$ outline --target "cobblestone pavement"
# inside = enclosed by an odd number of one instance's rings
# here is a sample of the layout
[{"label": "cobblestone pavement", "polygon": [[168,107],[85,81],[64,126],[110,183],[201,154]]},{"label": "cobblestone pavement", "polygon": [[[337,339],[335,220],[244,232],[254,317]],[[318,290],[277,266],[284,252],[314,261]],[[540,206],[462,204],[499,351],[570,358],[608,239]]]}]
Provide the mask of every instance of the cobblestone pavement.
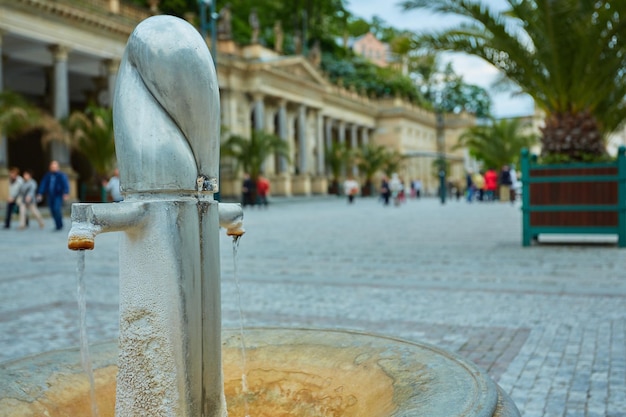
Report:
[{"label": "cobblestone pavement", "polygon": [[[524,417],[626,417],[626,253],[604,239],[578,244],[545,243],[522,249],[520,208],[509,204],[469,204],[453,201],[442,207],[436,199],[411,201],[400,207],[383,207],[374,199],[360,199],[350,206],[341,198],[282,199],[267,210],[245,209],[247,232],[237,247],[221,232],[221,252],[223,319],[224,327],[239,327],[239,297],[246,326],[268,326],[354,329],[434,344],[470,359],[484,369],[510,394]],[[78,315],[76,297],[76,255],[66,249],[66,234],[32,228],[24,231],[0,229],[0,362],[78,344]],[[91,342],[115,338],[118,330],[117,233],[97,237],[95,250],[86,254],[88,332]]]}]

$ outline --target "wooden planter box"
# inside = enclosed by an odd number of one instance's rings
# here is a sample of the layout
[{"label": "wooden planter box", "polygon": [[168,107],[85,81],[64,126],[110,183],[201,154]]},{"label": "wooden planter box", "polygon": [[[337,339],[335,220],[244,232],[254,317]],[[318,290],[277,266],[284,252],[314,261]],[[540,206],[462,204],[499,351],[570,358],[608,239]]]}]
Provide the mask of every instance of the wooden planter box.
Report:
[{"label": "wooden planter box", "polygon": [[536,156],[530,156],[527,150],[522,151],[521,170],[522,182],[523,246],[529,246],[532,240],[536,240],[539,234],[617,234],[619,247],[626,247],[626,148],[620,146],[617,161],[606,163],[585,163],[544,165],[536,163]]}]

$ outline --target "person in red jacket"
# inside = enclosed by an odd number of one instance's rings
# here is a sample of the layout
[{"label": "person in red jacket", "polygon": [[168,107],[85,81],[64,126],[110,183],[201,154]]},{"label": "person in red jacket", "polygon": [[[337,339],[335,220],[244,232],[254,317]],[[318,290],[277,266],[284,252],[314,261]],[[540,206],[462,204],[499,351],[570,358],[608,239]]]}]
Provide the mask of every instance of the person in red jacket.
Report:
[{"label": "person in red jacket", "polygon": [[270,186],[269,180],[260,174],[257,181],[257,192],[258,204],[262,207],[267,208],[268,204],[267,196],[269,192]]},{"label": "person in red jacket", "polygon": [[485,183],[486,199],[488,201],[494,201],[496,193],[498,186],[498,174],[493,168],[489,168],[484,176]]}]

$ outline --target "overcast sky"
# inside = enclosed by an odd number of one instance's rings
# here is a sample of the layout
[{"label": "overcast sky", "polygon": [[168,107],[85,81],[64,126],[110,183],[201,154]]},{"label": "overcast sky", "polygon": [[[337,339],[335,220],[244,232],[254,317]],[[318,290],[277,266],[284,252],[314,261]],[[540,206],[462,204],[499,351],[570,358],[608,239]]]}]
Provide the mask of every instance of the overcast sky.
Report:
[{"label": "overcast sky", "polygon": [[[502,92],[496,93],[491,87],[498,74],[495,68],[481,59],[476,57],[456,53],[454,54],[445,54],[443,62],[452,61],[455,72],[463,76],[465,82],[481,86],[490,92],[494,105],[492,112],[497,117],[525,116],[533,114],[533,102],[527,95],[512,97],[510,92]],[[346,0],[347,9],[356,16],[369,20],[375,15],[381,18],[389,25],[401,30],[406,29],[417,33],[434,29],[439,29],[459,21],[450,17],[416,10],[404,12],[397,4],[400,0]],[[501,0],[482,0],[499,11],[505,7],[505,2]]]}]

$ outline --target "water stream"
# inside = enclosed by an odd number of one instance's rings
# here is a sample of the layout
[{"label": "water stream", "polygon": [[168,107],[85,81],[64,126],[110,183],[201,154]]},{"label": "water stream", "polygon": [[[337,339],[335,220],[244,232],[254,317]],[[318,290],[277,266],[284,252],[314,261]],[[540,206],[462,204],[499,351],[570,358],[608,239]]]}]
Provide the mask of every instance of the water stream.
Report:
[{"label": "water stream", "polygon": [[241,299],[240,282],[239,280],[237,267],[238,263],[237,257],[240,237],[233,237],[233,264],[234,276],[236,287],[239,316],[241,348],[242,386],[242,392],[245,403],[245,417],[250,417],[249,412],[249,405],[247,399],[246,399],[248,391],[246,371],[246,347],[244,335],[244,318]]},{"label": "water stream", "polygon": [[95,392],[95,384],[87,334],[86,313],[86,296],[84,275],[85,265],[85,250],[78,250],[77,273],[77,296],[79,312],[80,346],[82,368],[89,378],[90,390],[92,417],[99,417]]}]

